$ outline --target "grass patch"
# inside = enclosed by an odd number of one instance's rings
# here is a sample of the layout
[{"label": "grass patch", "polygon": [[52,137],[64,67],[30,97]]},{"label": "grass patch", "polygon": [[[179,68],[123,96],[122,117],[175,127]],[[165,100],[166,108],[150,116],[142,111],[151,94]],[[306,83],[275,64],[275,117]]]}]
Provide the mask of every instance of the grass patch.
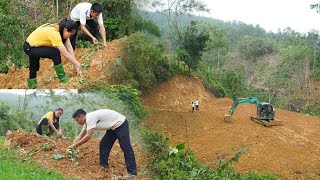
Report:
[{"label": "grass patch", "polygon": [[31,158],[27,158],[23,159],[21,158],[17,158],[18,154],[18,153],[12,150],[8,149],[3,146],[3,143],[5,138],[4,136],[0,136],[0,179],[21,180],[19,179],[48,180],[55,180],[76,179],[74,178],[65,178],[63,175],[51,170],[41,167],[34,162]]},{"label": "grass patch", "polygon": [[0,136],[0,142],[1,146],[0,147],[1,147],[4,141],[5,137],[6,136]]}]

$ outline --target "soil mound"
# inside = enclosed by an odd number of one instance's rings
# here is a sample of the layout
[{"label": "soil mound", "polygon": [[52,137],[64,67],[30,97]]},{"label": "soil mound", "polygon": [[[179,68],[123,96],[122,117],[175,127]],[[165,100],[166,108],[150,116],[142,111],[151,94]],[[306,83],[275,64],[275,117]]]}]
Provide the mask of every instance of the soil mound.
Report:
[{"label": "soil mound", "polygon": [[[75,177],[81,179],[111,179],[120,176],[126,175],[126,168],[123,153],[118,142],[115,143],[109,157],[109,163],[110,167],[107,169],[100,168],[99,163],[99,140],[93,139],[79,147],[78,158],[73,162],[69,160],[65,153],[68,146],[72,144],[72,141],[64,140],[57,137],[45,137],[34,133],[16,132],[7,131],[6,138],[4,144],[6,146],[17,148],[21,151],[22,156],[31,156],[40,165],[61,173],[68,177]],[[133,145],[134,150],[139,171],[145,164],[145,159],[142,151],[137,145]],[[64,159],[57,160],[52,157],[57,154],[65,155]],[[147,179],[144,177],[139,175],[134,179]]]},{"label": "soil mound", "polygon": [[[64,68],[68,76],[73,78],[69,83],[60,83],[53,66],[53,63],[51,59],[40,59],[40,69],[37,74],[38,88],[51,89],[76,89],[89,87],[93,84],[107,84],[110,77],[110,68],[112,68],[116,59],[122,57],[121,53],[123,48],[127,42],[127,38],[121,38],[108,43],[108,48],[104,49],[93,48],[91,49],[76,49],[75,55],[77,59],[80,63],[84,65],[84,71],[82,77],[78,76],[75,71],[71,62],[70,62],[63,57],[62,62]],[[16,69],[14,65],[10,67],[10,68],[7,74],[0,74],[0,89],[27,89],[27,80],[29,77],[29,68],[21,69]]]},{"label": "soil mound", "polygon": [[[224,114],[228,113],[233,102],[230,98],[215,98],[206,91],[199,79],[195,78],[188,78],[181,76],[176,76],[171,80],[152,90],[150,94],[143,97],[143,102],[149,109],[151,115],[142,121],[149,129],[161,131],[170,137],[172,144],[184,143],[193,149],[197,157],[203,162],[216,166],[222,158],[233,156],[233,147],[238,149],[244,147],[249,147],[250,151],[240,157],[240,161],[234,164],[235,169],[243,173],[256,171],[263,173],[271,172],[276,174],[280,174],[283,178],[294,179],[318,179],[320,176],[320,119],[297,113],[276,109],[276,119],[282,121],[283,126],[275,126],[270,128],[264,127],[250,120],[250,117],[256,113],[256,106],[251,104],[243,105],[239,105],[231,119],[231,123],[224,123]],[[191,103],[195,98],[199,98],[199,111],[191,112]]]}]

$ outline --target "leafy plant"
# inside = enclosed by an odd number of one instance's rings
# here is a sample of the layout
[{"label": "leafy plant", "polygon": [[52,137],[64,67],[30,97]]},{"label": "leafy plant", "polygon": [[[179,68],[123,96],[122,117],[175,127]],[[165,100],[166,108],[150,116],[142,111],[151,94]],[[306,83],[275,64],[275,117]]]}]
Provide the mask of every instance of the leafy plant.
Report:
[{"label": "leafy plant", "polygon": [[76,160],[78,157],[78,151],[77,151],[73,148],[68,148],[66,153],[68,158],[70,158],[68,159],[72,161],[72,162]]},{"label": "leafy plant", "polygon": [[[122,62],[125,67],[127,71],[121,71],[124,72],[129,72],[129,75],[125,75],[131,77],[138,83],[138,87],[140,90],[144,90],[149,91],[155,84],[160,83],[170,78],[171,74],[169,66],[166,58],[164,55],[164,47],[158,39],[151,35],[143,33],[139,33],[134,36],[132,36],[128,43],[128,44],[124,50],[124,54]],[[124,75],[122,79],[124,79]]]},{"label": "leafy plant", "polygon": [[140,119],[144,117],[147,113],[147,112],[144,108],[139,97],[140,93],[141,95],[140,91],[130,87],[119,85],[112,85],[102,88],[96,87],[95,91],[101,91],[106,95],[109,97],[112,97],[118,99],[128,105],[131,111],[133,111],[136,116]]},{"label": "leafy plant", "polygon": [[47,143],[44,143],[40,145],[40,149],[44,151],[52,151],[53,149],[54,148]]},{"label": "leafy plant", "polygon": [[56,160],[64,159],[65,156],[61,154],[55,154],[51,157]]},{"label": "leafy plant", "polygon": [[193,21],[191,21],[190,26],[187,27],[182,36],[181,43],[177,51],[178,56],[180,60],[185,62],[188,66],[190,72],[190,69],[194,69],[193,70],[197,68],[201,59],[202,54],[206,46],[206,44],[210,37],[208,31],[204,29],[200,30],[198,29],[197,22]]},{"label": "leafy plant", "polygon": [[232,167],[232,163],[239,160],[240,156],[245,153],[250,149],[246,147],[236,151],[234,157],[221,161],[217,168],[210,168],[206,165],[201,164],[190,149],[184,151],[184,144],[180,144],[173,148],[169,147],[169,139],[165,137],[160,133],[157,132],[153,133],[148,132],[144,132],[144,137],[146,149],[148,150],[148,155],[150,162],[148,166],[151,172],[151,176],[155,179],[277,179],[272,175],[264,175],[256,173],[251,173],[243,175],[235,171]]}]

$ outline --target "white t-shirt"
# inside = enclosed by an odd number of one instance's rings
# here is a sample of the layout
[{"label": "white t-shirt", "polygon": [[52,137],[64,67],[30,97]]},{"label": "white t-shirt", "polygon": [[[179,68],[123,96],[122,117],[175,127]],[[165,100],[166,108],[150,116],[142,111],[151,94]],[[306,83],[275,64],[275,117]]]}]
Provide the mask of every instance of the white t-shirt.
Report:
[{"label": "white t-shirt", "polygon": [[83,128],[86,128],[87,131],[91,129],[102,130],[107,130],[111,129],[113,130],[122,125],[126,118],[126,117],[119,113],[115,111],[108,109],[99,109],[101,110],[94,111],[86,114],[86,122]]},{"label": "white t-shirt", "polygon": [[[70,16],[71,20],[76,21],[80,21],[81,24],[84,25],[86,24],[86,20],[92,19],[94,19],[90,17],[90,12],[92,4],[87,2],[83,2],[76,5],[72,10],[70,14]],[[103,24],[103,22],[102,13],[100,13],[97,20],[99,24]]]},{"label": "white t-shirt", "polygon": [[195,102],[195,105],[198,105],[199,103],[197,99]]}]

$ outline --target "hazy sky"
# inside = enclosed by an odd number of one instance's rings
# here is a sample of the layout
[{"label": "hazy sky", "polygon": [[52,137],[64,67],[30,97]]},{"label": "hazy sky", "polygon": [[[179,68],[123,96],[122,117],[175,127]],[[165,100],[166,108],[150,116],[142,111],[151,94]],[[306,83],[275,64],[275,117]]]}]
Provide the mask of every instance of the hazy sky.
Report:
[{"label": "hazy sky", "polygon": [[282,30],[288,27],[298,32],[306,33],[313,29],[320,31],[320,14],[314,9],[310,9],[310,4],[314,4],[320,2],[315,0],[201,0],[206,4],[211,11],[209,15],[211,17],[225,21],[231,21],[235,20],[243,22],[247,24],[259,25],[266,30],[269,31],[277,32],[279,28]]}]

